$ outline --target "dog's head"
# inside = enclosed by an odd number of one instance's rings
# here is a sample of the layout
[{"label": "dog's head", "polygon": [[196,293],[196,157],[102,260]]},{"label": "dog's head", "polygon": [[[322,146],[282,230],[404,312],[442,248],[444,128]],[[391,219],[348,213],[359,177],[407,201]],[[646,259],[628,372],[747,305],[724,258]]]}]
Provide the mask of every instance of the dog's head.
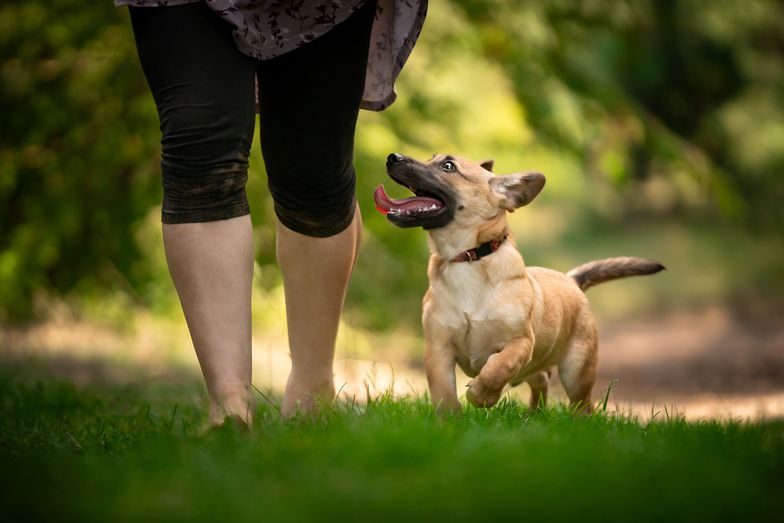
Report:
[{"label": "dog's head", "polygon": [[496,218],[503,211],[512,211],[531,202],[545,185],[545,177],[540,173],[519,173],[497,176],[492,175],[493,160],[477,163],[462,158],[446,155],[436,155],[427,162],[422,162],[393,152],[388,156],[386,164],[388,175],[399,184],[407,187],[417,196],[401,199],[390,199],[381,185],[375,190],[374,197],[377,209],[384,214],[391,223],[400,227],[421,227],[431,229],[453,226],[461,228],[474,228],[489,220]]}]

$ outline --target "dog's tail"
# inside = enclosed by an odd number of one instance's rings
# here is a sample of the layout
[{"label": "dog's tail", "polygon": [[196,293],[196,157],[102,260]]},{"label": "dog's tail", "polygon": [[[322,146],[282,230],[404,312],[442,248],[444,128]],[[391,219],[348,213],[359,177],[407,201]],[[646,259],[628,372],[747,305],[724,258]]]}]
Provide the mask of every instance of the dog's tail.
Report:
[{"label": "dog's tail", "polygon": [[589,262],[574,268],[566,274],[574,279],[580,288],[584,291],[591,287],[607,281],[626,277],[653,274],[665,269],[663,265],[656,261],[637,257],[614,257]]}]

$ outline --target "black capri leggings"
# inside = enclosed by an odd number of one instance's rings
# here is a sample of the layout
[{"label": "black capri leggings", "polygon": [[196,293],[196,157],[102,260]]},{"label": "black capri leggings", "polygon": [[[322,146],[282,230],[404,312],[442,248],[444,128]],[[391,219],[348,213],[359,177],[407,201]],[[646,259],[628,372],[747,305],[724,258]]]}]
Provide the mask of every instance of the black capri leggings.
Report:
[{"label": "black capri leggings", "polygon": [[364,88],[370,34],[376,3],[372,1],[324,35],[302,47],[268,60],[257,60],[238,51],[232,36],[233,28],[202,3],[165,7],[129,8],[140,61],[157,106],[162,134],[163,223],[184,223],[222,220],[250,213],[245,189],[255,116],[254,77],[259,83],[261,147],[277,217],[284,226],[308,236],[325,237],[339,233],[352,222],[355,206],[355,173],[352,162],[355,125]]}]

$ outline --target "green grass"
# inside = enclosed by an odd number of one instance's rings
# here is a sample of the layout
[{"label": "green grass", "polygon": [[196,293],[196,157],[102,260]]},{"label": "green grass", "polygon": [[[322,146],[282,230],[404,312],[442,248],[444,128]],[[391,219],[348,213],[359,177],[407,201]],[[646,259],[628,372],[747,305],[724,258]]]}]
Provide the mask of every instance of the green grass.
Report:
[{"label": "green grass", "polygon": [[440,420],[424,398],[397,400],[382,398],[366,406],[342,404],[312,420],[280,421],[275,408],[260,398],[255,432],[247,435],[230,428],[203,434],[204,412],[193,403],[193,388],[184,387],[149,397],[149,390],[103,387],[77,388],[67,383],[27,382],[0,376],[0,507],[3,521],[281,521],[530,521],[543,520],[738,521],[779,519],[784,513],[784,423],[688,422],[662,413],[651,423],[605,414],[574,416],[562,406],[531,415],[523,406],[505,400],[493,410],[468,409],[463,416]]}]

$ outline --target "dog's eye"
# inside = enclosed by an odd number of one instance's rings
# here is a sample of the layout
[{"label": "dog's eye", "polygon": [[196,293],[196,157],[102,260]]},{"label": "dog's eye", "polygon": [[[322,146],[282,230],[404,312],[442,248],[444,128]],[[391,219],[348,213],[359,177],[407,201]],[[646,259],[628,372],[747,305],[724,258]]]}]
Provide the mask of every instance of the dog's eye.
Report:
[{"label": "dog's eye", "polygon": [[451,172],[456,170],[455,164],[450,161],[448,161],[441,164],[441,167],[443,171]]}]

